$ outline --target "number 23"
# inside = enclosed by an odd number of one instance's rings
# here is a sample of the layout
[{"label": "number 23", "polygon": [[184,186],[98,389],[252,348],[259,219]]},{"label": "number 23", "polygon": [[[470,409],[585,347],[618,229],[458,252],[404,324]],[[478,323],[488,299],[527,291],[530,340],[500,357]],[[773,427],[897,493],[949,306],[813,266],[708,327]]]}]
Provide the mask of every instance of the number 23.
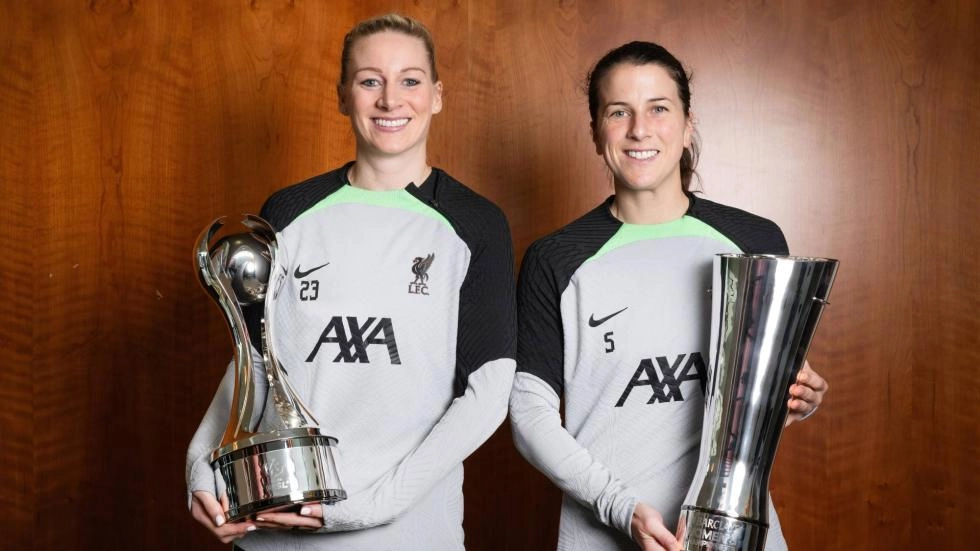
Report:
[{"label": "number 23", "polygon": [[319,280],[314,280],[312,281],[302,281],[301,285],[300,296],[300,301],[309,301],[316,300],[318,297]]}]

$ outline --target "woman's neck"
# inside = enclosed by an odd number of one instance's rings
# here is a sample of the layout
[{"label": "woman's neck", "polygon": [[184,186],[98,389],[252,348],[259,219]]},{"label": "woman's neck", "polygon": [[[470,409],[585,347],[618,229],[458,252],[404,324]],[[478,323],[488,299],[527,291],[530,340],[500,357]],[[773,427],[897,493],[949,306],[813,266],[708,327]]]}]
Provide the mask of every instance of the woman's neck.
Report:
[{"label": "woman's neck", "polygon": [[379,191],[402,189],[412,182],[420,186],[430,174],[431,168],[426,162],[424,154],[408,160],[402,157],[390,158],[370,157],[358,154],[354,165],[349,169],[347,177],[351,185],[368,190]]},{"label": "woman's neck", "polygon": [[628,224],[658,224],[674,221],[684,216],[690,205],[690,198],[678,187],[672,187],[668,189],[638,190],[623,189],[618,187],[616,194],[610,208],[611,215]]}]

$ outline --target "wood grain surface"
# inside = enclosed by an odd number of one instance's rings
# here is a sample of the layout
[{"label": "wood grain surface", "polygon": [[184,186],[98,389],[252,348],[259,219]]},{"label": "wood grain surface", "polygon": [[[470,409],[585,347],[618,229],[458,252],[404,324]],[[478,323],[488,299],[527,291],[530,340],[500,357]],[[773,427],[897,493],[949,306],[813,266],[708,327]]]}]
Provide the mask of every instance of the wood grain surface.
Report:
[{"label": "wood grain surface", "polygon": [[[973,549],[980,491],[980,399],[978,227],[980,156],[980,4],[966,0],[782,2],[514,1],[189,1],[53,0],[29,3],[0,1],[0,226],[3,234],[0,275],[0,546],[13,549],[223,549],[188,515],[183,472],[185,448],[216,387],[231,349],[221,315],[199,287],[189,253],[198,232],[216,216],[256,210],[272,191],[340,165],[354,155],[350,123],[337,112],[336,85],[342,36],[359,19],[395,10],[426,22],[436,38],[437,62],[445,87],[445,110],[434,118],[429,159],[501,206],[509,217],[518,258],[532,241],[579,216],[612,192],[608,174],[591,144],[583,82],[589,68],[606,50],[633,39],[655,40],[672,51],[693,70],[693,107],[703,145],[700,185],[706,197],[761,214],[780,223],[795,254],[840,258],[840,273],[809,357],[832,386],[818,415],[784,433],[770,487],[792,550]],[[560,493],[515,452],[506,423],[466,464],[466,548],[474,550],[554,549]]]},{"label": "wood grain surface", "polygon": [[32,401],[35,385],[35,373],[31,362],[35,355],[34,326],[30,315],[35,306],[32,295],[33,283],[37,278],[34,251],[34,233],[38,225],[32,211],[35,207],[31,130],[31,105],[33,70],[31,56],[31,13],[29,7],[18,5],[6,9],[0,43],[0,133],[0,229],[4,245],[0,273],[0,364],[0,515],[7,518],[0,522],[0,529],[15,546],[28,549],[35,511],[36,473],[34,462],[34,414]]}]

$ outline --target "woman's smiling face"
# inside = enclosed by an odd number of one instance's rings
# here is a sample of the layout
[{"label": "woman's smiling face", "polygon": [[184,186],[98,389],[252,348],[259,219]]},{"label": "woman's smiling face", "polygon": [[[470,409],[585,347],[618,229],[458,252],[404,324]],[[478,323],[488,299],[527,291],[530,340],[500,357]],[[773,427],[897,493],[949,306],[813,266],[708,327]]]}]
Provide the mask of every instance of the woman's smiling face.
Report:
[{"label": "woman's smiling face", "polygon": [[373,155],[394,156],[413,151],[424,150],[432,115],[442,110],[442,84],[432,80],[432,68],[424,43],[421,39],[397,31],[384,31],[360,38],[352,45],[349,72],[339,90],[341,112],[350,117],[357,141],[358,152]]},{"label": "woman's smiling face", "polygon": [[593,137],[597,153],[602,156],[614,177],[617,190],[665,190],[664,186],[681,188],[680,161],[685,147],[690,147],[693,127],[678,94],[678,88],[666,69],[656,64],[644,64],[620,63],[610,69],[599,84],[599,104],[593,130]]}]

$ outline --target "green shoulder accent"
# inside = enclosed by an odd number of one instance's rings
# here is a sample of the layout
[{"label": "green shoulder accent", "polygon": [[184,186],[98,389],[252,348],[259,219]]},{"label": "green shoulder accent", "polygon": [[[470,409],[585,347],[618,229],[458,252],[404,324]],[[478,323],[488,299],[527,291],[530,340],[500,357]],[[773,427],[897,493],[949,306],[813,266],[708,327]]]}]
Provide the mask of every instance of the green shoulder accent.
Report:
[{"label": "green shoulder accent", "polygon": [[677,220],[661,224],[633,224],[623,223],[617,232],[591,257],[586,262],[594,260],[618,248],[640,241],[647,240],[686,237],[703,237],[720,241],[740,250],[730,239],[709,225],[698,219],[690,216],[684,216]]},{"label": "green shoulder accent", "polygon": [[322,200],[300,215],[297,219],[318,211],[340,204],[363,204],[405,210],[435,219],[452,229],[450,222],[440,213],[424,203],[403,189],[380,191],[368,190],[349,185],[344,185],[335,192]]}]

